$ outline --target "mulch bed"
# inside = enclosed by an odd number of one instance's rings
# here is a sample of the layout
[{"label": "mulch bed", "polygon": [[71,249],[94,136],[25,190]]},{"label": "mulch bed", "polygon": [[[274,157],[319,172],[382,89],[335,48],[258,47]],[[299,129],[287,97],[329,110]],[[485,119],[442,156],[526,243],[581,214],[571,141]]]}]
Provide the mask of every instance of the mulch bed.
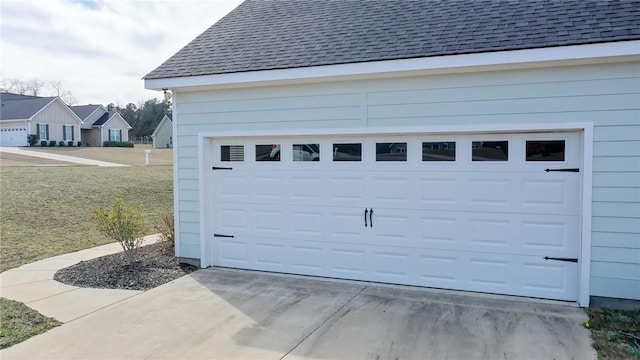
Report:
[{"label": "mulch bed", "polygon": [[82,262],[55,272],[54,280],[66,284],[80,287],[113,289],[148,290],[176,279],[197,270],[196,266],[185,264],[180,264],[171,250],[165,250],[161,244],[154,244],[139,248],[136,262],[130,263],[127,257],[122,252]]}]

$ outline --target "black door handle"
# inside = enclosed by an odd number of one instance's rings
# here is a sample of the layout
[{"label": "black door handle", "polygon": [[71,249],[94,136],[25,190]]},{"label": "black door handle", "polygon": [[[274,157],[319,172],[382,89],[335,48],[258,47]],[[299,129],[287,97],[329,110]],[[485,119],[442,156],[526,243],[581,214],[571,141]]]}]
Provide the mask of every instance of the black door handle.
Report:
[{"label": "black door handle", "polygon": [[372,217],[373,213],[373,209],[371,207],[369,214],[369,219],[370,227],[373,227]]},{"label": "black door handle", "polygon": [[367,218],[368,210],[366,207],[364,213],[364,217],[365,227],[369,226],[368,225],[367,222]]}]

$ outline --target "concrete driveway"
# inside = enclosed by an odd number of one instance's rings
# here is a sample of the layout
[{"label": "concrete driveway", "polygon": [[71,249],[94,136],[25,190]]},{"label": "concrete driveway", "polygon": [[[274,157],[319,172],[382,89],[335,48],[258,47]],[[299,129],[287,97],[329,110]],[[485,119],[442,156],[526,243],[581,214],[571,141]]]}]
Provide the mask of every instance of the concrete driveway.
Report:
[{"label": "concrete driveway", "polygon": [[3,359],[389,359],[595,359],[588,331],[580,325],[587,319],[584,311],[578,308],[556,304],[438,291],[400,286],[384,286],[358,282],[344,282],[300,277],[206,268],[154,289],[128,298],[0,352]]}]

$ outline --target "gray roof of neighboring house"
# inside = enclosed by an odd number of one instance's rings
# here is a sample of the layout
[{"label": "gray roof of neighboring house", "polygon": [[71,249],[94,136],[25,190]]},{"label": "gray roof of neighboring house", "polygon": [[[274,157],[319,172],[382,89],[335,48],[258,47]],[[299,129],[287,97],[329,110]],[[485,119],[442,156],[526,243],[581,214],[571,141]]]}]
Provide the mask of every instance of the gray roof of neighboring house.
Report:
[{"label": "gray roof of neighboring house", "polygon": [[640,0],[597,1],[579,0],[538,0],[516,1],[478,0],[471,1],[449,0],[347,0],[337,1],[315,0],[247,0],[146,76],[145,79],[156,79],[363,62],[497,51],[597,43],[640,39]]},{"label": "gray roof of neighboring house", "polygon": [[40,97],[6,93],[2,93],[0,96],[0,120],[8,120],[29,119],[39,111],[54,100],[56,97]]},{"label": "gray roof of neighboring house", "polygon": [[102,106],[100,105],[96,105],[90,104],[88,105],[70,106],[71,110],[81,119],[84,120],[90,115],[98,108]]}]

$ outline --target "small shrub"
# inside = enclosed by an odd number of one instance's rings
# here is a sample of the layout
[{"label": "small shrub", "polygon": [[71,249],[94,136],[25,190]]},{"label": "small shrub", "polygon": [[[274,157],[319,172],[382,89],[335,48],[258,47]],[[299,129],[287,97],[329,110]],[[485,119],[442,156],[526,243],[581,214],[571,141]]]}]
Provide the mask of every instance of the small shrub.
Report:
[{"label": "small shrub", "polygon": [[121,198],[116,198],[113,203],[110,209],[106,208],[102,208],[94,209],[91,216],[92,220],[96,223],[98,230],[102,234],[119,242],[123,249],[125,254],[132,264],[136,259],[137,250],[142,243],[143,237],[143,227],[144,223],[140,216],[142,206],[135,208],[131,206],[124,205]]},{"label": "small shrub", "polygon": [[52,147],[56,146],[57,142],[53,140],[50,140],[48,146],[50,147]]},{"label": "small shrub", "polygon": [[127,142],[109,141],[105,141],[103,144],[104,147],[122,147],[133,148],[134,146],[135,145],[131,142]]},{"label": "small shrub", "polygon": [[61,140],[61,141],[58,142],[58,144],[60,147],[64,147],[65,146],[65,142]]},{"label": "small shrub", "polygon": [[78,147],[81,147],[82,146],[82,142],[80,141],[78,141],[77,144]]},{"label": "small shrub", "polygon": [[162,216],[160,223],[155,225],[154,228],[159,234],[160,242],[162,248],[165,253],[170,253],[174,251],[175,245],[175,237],[174,218],[173,214],[169,215]]},{"label": "small shrub", "polygon": [[48,146],[48,141],[46,140],[41,140],[40,142],[40,146]]},{"label": "small shrub", "polygon": [[67,145],[70,147],[73,147],[74,146],[74,142],[72,141],[68,141]]},{"label": "small shrub", "polygon": [[29,146],[33,147],[34,146],[38,143],[39,137],[39,136],[35,134],[31,134],[27,136],[27,138]]}]

